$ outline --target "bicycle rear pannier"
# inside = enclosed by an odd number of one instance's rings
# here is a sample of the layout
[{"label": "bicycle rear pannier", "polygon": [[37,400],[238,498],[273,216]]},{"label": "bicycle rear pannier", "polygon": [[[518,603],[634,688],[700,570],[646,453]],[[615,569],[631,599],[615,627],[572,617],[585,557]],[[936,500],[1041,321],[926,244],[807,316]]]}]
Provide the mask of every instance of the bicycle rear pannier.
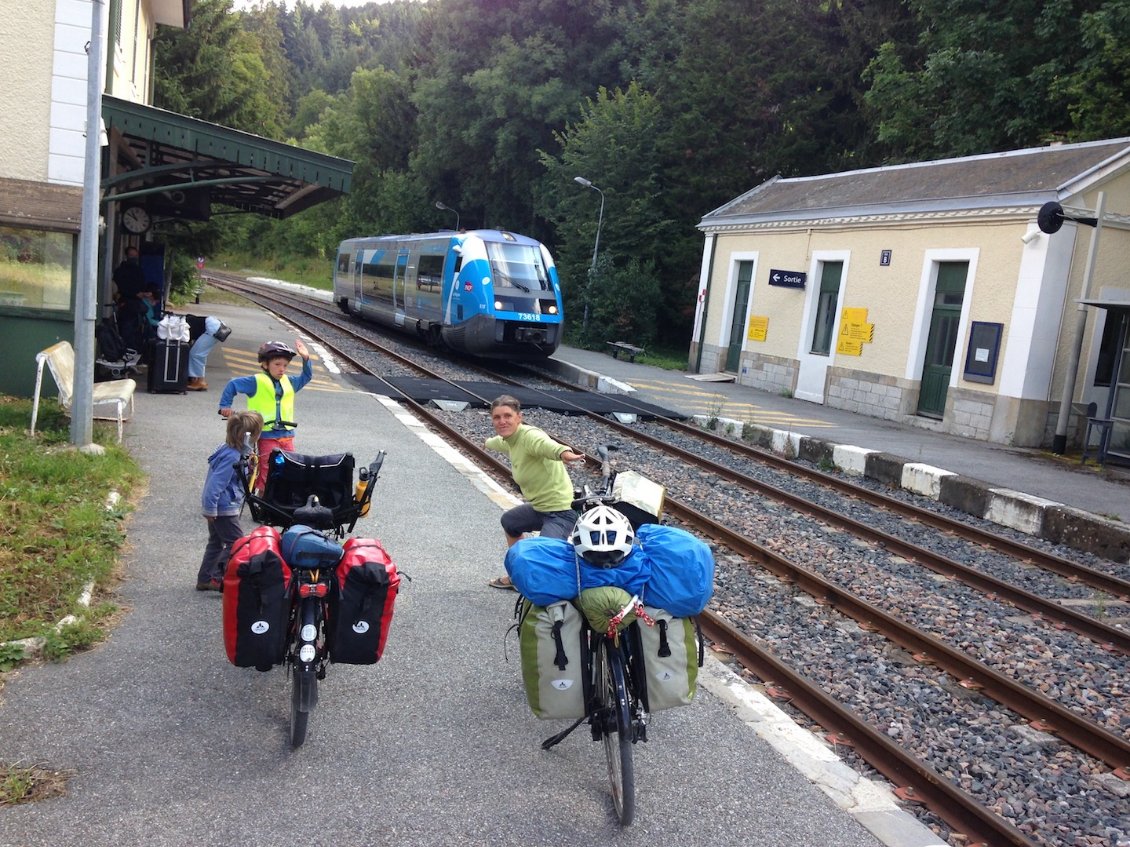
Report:
[{"label": "bicycle rear pannier", "polygon": [[253,667],[264,672],[284,659],[290,603],[288,594],[290,570],[280,554],[280,535],[273,527],[261,526],[234,543],[224,577],[223,596],[223,633],[228,660],[238,667]]},{"label": "bicycle rear pannier", "polygon": [[703,661],[703,646],[695,622],[689,618],[676,618],[664,609],[645,606],[645,613],[655,622],[652,627],[638,618],[635,625],[638,636],[639,654],[643,660],[648,711],[654,712],[691,703],[695,695],[698,671]]},{"label": "bicycle rear pannier", "polygon": [[519,641],[523,681],[529,705],[535,716],[544,719],[575,719],[585,716],[588,697],[586,675],[587,658],[589,653],[587,633],[581,612],[570,602],[557,602],[543,608],[523,599],[519,614]]},{"label": "bicycle rear pannier", "polygon": [[334,589],[330,596],[330,617],[327,627],[327,644],[331,661],[352,664],[373,664],[379,660],[384,650],[401,576],[379,540],[348,538],[343,545],[344,552],[336,569]]}]

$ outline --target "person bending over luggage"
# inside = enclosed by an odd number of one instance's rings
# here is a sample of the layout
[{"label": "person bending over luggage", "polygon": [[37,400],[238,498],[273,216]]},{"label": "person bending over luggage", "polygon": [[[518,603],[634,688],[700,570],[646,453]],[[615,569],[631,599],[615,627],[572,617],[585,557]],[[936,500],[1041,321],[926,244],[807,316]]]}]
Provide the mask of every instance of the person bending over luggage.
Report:
[{"label": "person bending over luggage", "polygon": [[[260,345],[258,359],[262,372],[251,376],[233,378],[226,385],[219,400],[219,414],[227,419],[232,413],[231,405],[236,394],[247,394],[247,409],[260,412],[264,421],[263,430],[259,440],[258,453],[264,463],[268,461],[271,451],[276,448],[290,452],[294,452],[294,430],[297,425],[294,420],[294,395],[312,380],[313,372],[309,351],[301,339],[297,339],[294,348],[281,341],[270,341]],[[296,354],[303,358],[302,372],[296,378],[286,375],[287,366]],[[259,495],[265,488],[266,468],[257,477],[254,490]]]},{"label": "person bending over luggage", "polygon": [[263,418],[257,411],[243,411],[229,415],[227,422],[225,443],[216,448],[208,460],[208,470],[202,494],[202,512],[208,525],[208,539],[198,573],[196,587],[198,591],[222,591],[223,576],[231,547],[243,534],[239,516],[245,497],[245,489],[237,469],[245,439],[249,437],[252,444],[257,443],[262,430]]},{"label": "person bending over luggage", "polygon": [[189,353],[187,390],[198,391],[204,391],[208,388],[205,378],[207,359],[212,348],[223,339],[216,335],[226,326],[216,316],[206,316],[203,320],[203,330],[193,343]]},{"label": "person bending over luggage", "polygon": [[[578,515],[571,507],[574,491],[565,463],[585,460],[585,456],[554,440],[542,430],[524,423],[519,401],[511,395],[502,395],[491,403],[491,419],[496,435],[485,440],[486,448],[506,453],[510,456],[512,475],[527,502],[505,512],[501,519],[508,546],[515,544],[525,533],[539,531],[543,537],[568,539]],[[503,589],[514,589],[508,576],[504,575],[488,581],[490,586]]]}]

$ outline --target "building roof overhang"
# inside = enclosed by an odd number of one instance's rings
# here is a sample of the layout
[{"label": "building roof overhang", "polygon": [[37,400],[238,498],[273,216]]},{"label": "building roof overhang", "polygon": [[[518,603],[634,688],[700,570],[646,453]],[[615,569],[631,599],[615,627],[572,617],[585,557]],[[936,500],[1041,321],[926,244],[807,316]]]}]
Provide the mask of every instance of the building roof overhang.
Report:
[{"label": "building roof overhang", "polygon": [[1130,137],[1105,141],[1046,147],[797,178],[774,177],[704,216],[698,226],[706,232],[802,225],[853,225],[898,221],[911,222],[925,218],[970,218],[1030,216],[1044,203],[1054,199],[1069,208],[1084,192],[1130,169]]},{"label": "building roof overhang", "polygon": [[157,205],[156,211],[172,217],[207,219],[212,204],[221,204],[243,211],[282,219],[322,202],[346,194],[350,190],[353,162],[153,107],[105,95],[102,99],[102,112],[106,130],[119,143],[119,163],[124,161],[127,168],[102,179],[103,202],[135,200],[139,203]]}]

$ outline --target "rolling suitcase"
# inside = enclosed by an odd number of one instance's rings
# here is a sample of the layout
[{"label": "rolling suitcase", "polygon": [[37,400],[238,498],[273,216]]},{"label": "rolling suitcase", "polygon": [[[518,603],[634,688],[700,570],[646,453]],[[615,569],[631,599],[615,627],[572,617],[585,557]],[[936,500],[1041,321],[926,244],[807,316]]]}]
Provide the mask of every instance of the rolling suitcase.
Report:
[{"label": "rolling suitcase", "polygon": [[148,392],[153,393],[187,393],[189,343],[173,340],[157,340],[154,344],[153,353],[148,373]]}]

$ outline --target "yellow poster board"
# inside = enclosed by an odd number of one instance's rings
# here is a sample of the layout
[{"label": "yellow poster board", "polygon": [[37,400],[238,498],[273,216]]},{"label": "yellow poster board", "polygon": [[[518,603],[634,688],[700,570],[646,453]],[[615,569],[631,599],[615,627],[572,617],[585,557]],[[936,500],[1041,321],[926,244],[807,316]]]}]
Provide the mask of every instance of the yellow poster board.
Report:
[{"label": "yellow poster board", "polygon": [[767,336],[768,316],[751,316],[749,320],[747,339],[753,341],[765,341]]}]

